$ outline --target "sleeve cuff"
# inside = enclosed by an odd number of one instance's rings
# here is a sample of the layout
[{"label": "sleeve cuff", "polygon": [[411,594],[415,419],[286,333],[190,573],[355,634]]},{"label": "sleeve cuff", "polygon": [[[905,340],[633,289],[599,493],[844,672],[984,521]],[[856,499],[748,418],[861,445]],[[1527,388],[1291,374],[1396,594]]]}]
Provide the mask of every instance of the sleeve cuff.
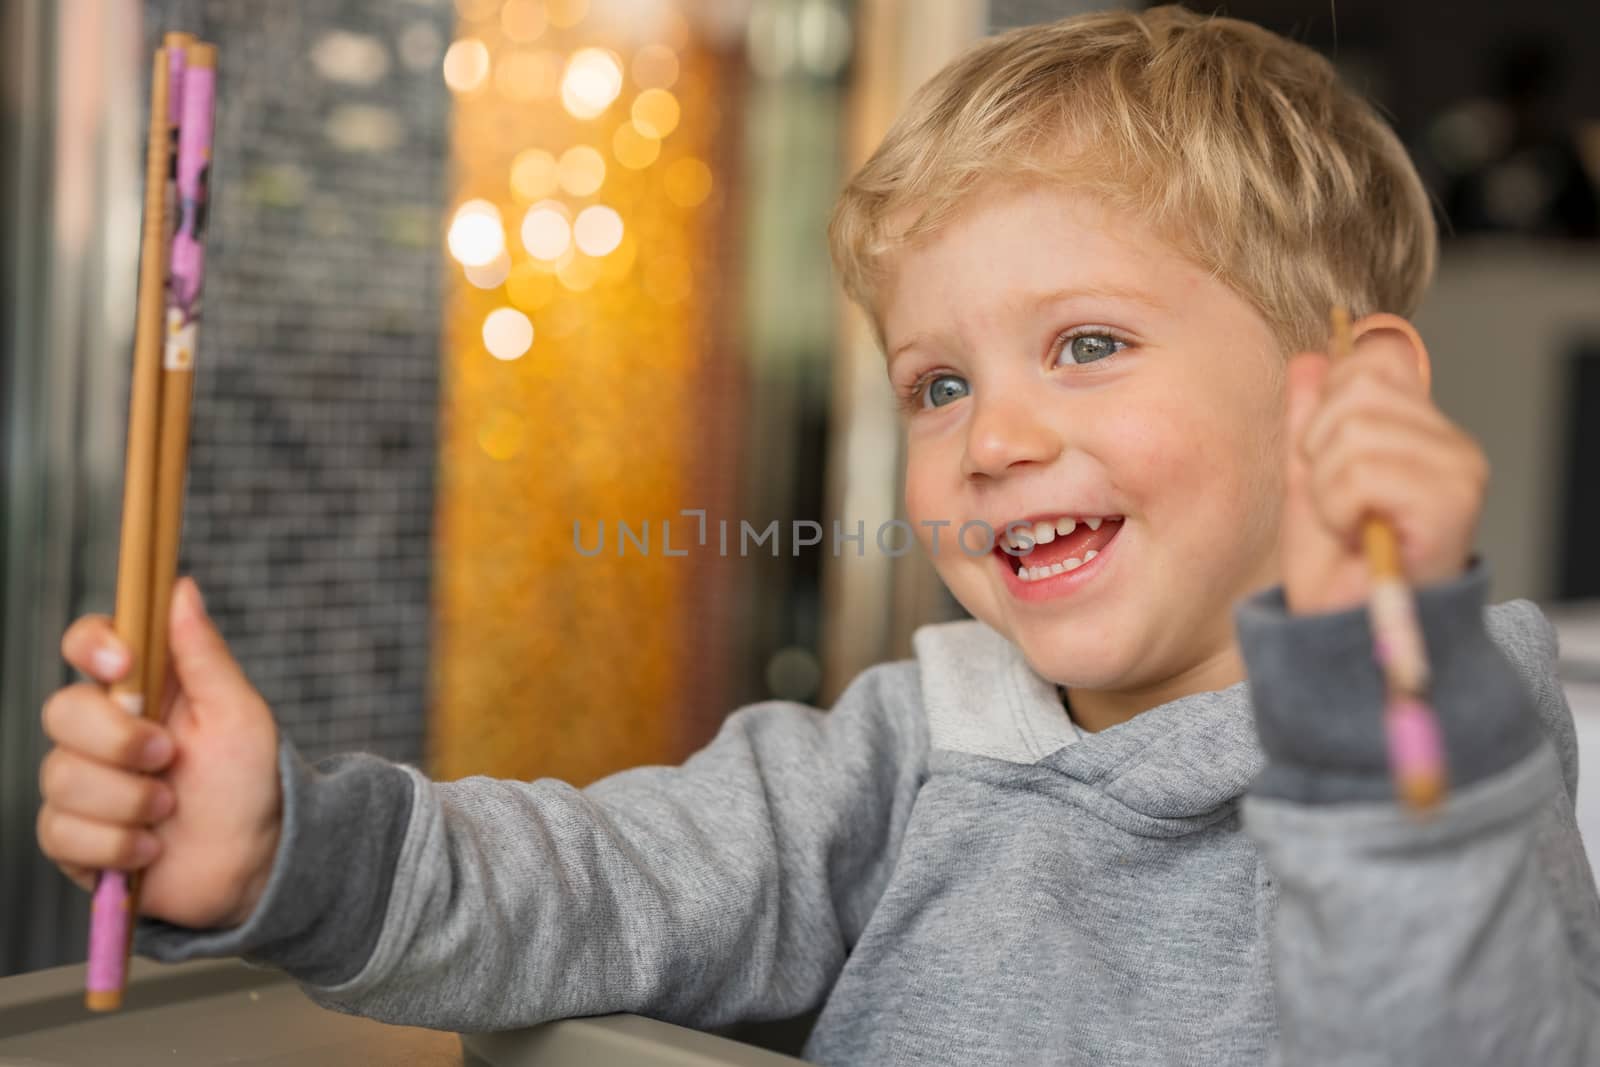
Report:
[{"label": "sleeve cuff", "polygon": [[301,982],[322,986],[336,985],[359,972],[373,952],[382,929],[399,855],[409,824],[413,800],[411,776],[401,767],[368,753],[343,754],[320,760],[313,768],[284,736],[280,741],[278,761],[283,794],[283,825],[269,880],[256,909],[242,926],[199,931],[144,917],[135,926],[134,951],[165,963],[205,957],[234,956],[282,970]]},{"label": "sleeve cuff", "polygon": [[[1307,616],[1291,615],[1280,584],[1244,600],[1235,610],[1235,622],[1248,675],[1259,740],[1267,756],[1267,766],[1252,790],[1257,795],[1315,804],[1393,800],[1383,720],[1384,682],[1376,661],[1366,606]],[[1490,570],[1476,554],[1460,577],[1414,590],[1431,672],[1430,702],[1439,718],[1451,786],[1459,789],[1508,768],[1534,751],[1541,737],[1530,696],[1512,664],[1490,637],[1483,618]]]}]

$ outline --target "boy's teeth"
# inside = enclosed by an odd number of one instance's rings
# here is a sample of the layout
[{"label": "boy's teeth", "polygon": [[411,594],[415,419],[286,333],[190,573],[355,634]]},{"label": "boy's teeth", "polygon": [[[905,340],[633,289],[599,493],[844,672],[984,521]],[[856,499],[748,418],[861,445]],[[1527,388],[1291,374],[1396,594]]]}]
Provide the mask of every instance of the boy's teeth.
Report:
[{"label": "boy's teeth", "polygon": [[[1038,545],[1050,543],[1059,537],[1064,537],[1074,532],[1079,521],[1071,517],[1063,517],[1056,520],[1036,522],[1030,525],[1008,525],[1004,532],[1005,541],[1017,555],[1025,556]],[[1102,516],[1081,520],[1091,531],[1098,531],[1105,520]],[[1082,562],[1092,559],[1095,553],[1090,552]]]},{"label": "boy's teeth", "polygon": [[1030,567],[1025,566],[1019,569],[1018,576],[1021,580],[1031,582],[1077,569],[1098,554],[1095,550],[1091,550],[1083,559],[1072,558],[1050,565],[1045,565]]}]

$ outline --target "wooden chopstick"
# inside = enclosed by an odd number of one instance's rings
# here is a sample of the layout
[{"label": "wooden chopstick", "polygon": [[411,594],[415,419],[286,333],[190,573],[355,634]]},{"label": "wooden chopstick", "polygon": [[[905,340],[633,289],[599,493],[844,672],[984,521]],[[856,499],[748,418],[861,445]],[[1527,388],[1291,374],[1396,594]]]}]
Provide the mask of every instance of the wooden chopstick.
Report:
[{"label": "wooden chopstick", "polygon": [[[115,631],[131,653],[132,663],[126,676],[110,687],[111,696],[132,715],[143,714],[146,690],[152,522],[163,322],[163,296],[166,260],[165,190],[169,163],[169,133],[166,120],[169,98],[168,54],[164,48],[156,52],[152,80],[140,268],[114,622]],[[91,910],[86,1006],[94,1012],[120,1008],[126,973],[126,945],[132,920],[125,872],[108,868],[98,874]]]},{"label": "wooden chopstick", "polygon": [[[209,157],[211,112],[208,79],[215,78],[215,46],[193,42],[187,46],[184,104],[180,127],[178,211],[164,312],[165,338],[160,384],[160,426],[157,458],[151,579],[149,660],[151,669],[145,680],[146,706],[159,710],[166,685],[169,613],[177,571],[190,429],[194,360],[197,339],[203,232],[204,191],[197,174]],[[190,91],[192,81],[201,92]]]},{"label": "wooden chopstick", "polygon": [[[145,216],[123,523],[118,572],[117,631],[134,648],[134,666],[113,692],[129,712],[160,719],[167,673],[168,621],[178,559],[204,256],[203,237],[213,127],[216,49],[185,34],[167,34],[157,56],[147,160]],[[92,908],[86,1005],[96,1012],[121,1007],[140,889],[140,873],[110,870],[100,873]]]}]

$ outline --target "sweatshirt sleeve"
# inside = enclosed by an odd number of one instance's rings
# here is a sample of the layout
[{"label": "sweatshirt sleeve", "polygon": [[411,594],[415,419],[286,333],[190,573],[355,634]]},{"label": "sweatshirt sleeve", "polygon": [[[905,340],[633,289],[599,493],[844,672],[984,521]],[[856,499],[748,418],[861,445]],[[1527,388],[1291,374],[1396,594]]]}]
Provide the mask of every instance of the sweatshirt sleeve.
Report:
[{"label": "sweatshirt sleeve", "polygon": [[1452,789],[1442,808],[1422,819],[1399,808],[1390,782],[1382,723],[1383,685],[1364,608],[1307,616],[1289,615],[1280,585],[1242,602],[1235,615],[1267,766],[1243,805],[1244,827],[1260,845],[1277,892],[1273,955],[1278,1002],[1280,1063],[1310,1066],[1404,1064],[1414,1067],[1492,1067],[1511,1063],[1572,1067],[1600,1062],[1600,902],[1575,821],[1576,751],[1573,719],[1555,672],[1556,632],[1536,606],[1525,600],[1485,608],[1488,567],[1477,557],[1461,577],[1417,590],[1417,606],[1432,671],[1431,702],[1440,720]]},{"label": "sweatshirt sleeve", "polygon": [[227,954],[285,971],[324,1007],[394,1023],[468,1032],[517,1028],[565,1017],[631,1012],[703,1029],[798,1015],[822,1003],[888,880],[917,789],[926,775],[927,737],[914,662],[876,666],[856,679],[829,713],[784,701],[752,705],[730,714],[712,743],[680,765],[627,769],[580,790],[557,779],[430,781],[415,769],[361,754],[309,766],[287,747],[279,764],[285,791],[284,829],[270,880],[254,915],[238,928],[202,932],[142,919],[136,933],[139,952],[166,961]]}]

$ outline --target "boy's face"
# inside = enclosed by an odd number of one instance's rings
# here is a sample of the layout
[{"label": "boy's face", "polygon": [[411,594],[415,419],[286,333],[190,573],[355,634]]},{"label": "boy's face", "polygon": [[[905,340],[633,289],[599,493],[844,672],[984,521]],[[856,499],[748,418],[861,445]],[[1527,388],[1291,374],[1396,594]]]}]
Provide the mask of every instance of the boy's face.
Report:
[{"label": "boy's face", "polygon": [[[1243,298],[1172,249],[1136,218],[1115,213],[1090,197],[1057,188],[990,190],[936,236],[899,254],[883,311],[891,381],[908,401],[907,512],[942,578],[968,611],[1014,641],[1038,673],[1070,688],[1149,696],[1148,707],[1183,694],[1225,687],[1241,679],[1230,611],[1236,599],[1277,580],[1276,538],[1281,495],[1281,354],[1266,322]],[[955,543],[962,524],[981,519],[1004,541],[1007,523],[1068,518],[1080,520],[1074,531],[1036,549],[1041,567],[1000,550],[975,556]],[[981,547],[982,527],[972,526],[965,542],[971,551]],[[1075,571],[1064,569],[1098,545],[1098,555]],[[1091,531],[1081,519],[1118,517]]]}]

